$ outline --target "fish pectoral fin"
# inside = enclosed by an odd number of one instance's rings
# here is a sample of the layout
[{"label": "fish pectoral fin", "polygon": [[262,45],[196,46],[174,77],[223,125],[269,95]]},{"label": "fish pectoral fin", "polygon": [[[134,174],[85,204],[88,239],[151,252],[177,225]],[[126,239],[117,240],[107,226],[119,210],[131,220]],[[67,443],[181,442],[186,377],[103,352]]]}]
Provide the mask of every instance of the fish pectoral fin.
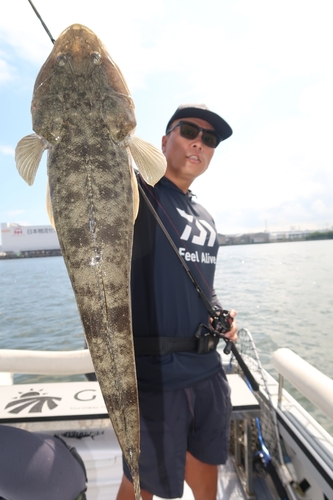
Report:
[{"label": "fish pectoral fin", "polygon": [[136,219],[138,214],[139,206],[139,192],[138,188],[137,179],[133,168],[131,165],[131,179],[133,194],[133,217],[134,215],[133,223]]},{"label": "fish pectoral fin", "polygon": [[37,170],[44,151],[48,148],[48,142],[44,139],[35,134],[31,134],[22,138],[18,143],[15,150],[15,158],[17,170],[23,179],[31,186],[34,182]]},{"label": "fish pectoral fin", "polygon": [[151,144],[132,134],[128,139],[127,143],[136,164],[143,178],[149,185],[154,186],[164,174],[166,169],[166,160],[164,155],[161,151]]},{"label": "fish pectoral fin", "polygon": [[49,219],[52,226],[56,231],[55,225],[53,213],[51,200],[50,193],[50,189],[49,182],[47,182],[46,197],[46,208]]},{"label": "fish pectoral fin", "polygon": [[131,183],[133,195],[133,225],[137,217],[139,208],[139,194],[138,185],[135,173],[132,162],[132,157],[128,145],[126,148],[128,159],[131,177]]}]

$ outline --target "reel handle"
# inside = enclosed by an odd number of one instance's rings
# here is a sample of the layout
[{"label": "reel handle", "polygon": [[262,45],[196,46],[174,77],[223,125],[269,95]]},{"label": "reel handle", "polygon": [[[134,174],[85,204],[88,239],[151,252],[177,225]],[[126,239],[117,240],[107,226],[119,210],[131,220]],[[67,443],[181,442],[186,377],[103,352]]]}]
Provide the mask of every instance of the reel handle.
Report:
[{"label": "reel handle", "polygon": [[226,343],[224,350],[223,349],[224,354],[229,355],[232,350],[232,346],[233,342],[229,339],[224,338],[226,339],[224,339]]}]

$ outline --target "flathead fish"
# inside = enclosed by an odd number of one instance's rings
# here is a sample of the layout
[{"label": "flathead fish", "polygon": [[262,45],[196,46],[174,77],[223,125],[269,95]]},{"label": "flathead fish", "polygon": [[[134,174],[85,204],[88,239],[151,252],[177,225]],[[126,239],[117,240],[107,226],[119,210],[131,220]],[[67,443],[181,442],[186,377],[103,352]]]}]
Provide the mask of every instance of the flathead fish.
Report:
[{"label": "flathead fish", "polygon": [[165,159],[160,151],[133,135],[136,124],[133,102],[123,76],[96,35],[86,27],[76,24],[66,29],[58,38],[51,53],[39,72],[35,83],[31,108],[33,133],[21,139],[16,148],[16,162],[19,173],[31,185],[34,180],[43,152],[48,149],[48,210],[57,232],[63,256],[74,291],[86,338],[98,380],[113,427],[133,478],[136,498],[140,498],[138,469],[139,451],[139,415],[130,303],[130,275],[132,248],[133,226],[138,203],[137,187],[131,163],[131,153],[142,175],[149,184],[154,185],[165,172]]}]

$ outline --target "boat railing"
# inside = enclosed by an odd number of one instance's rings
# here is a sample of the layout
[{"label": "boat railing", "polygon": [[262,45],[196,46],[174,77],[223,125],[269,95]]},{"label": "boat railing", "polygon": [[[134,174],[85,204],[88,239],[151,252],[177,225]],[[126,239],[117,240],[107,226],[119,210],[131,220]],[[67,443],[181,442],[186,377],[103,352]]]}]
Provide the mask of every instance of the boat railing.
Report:
[{"label": "boat railing", "polygon": [[279,375],[278,404],[281,405],[283,396],[283,392],[284,378],[288,380],[298,391],[332,420],[333,420],[333,380],[321,372],[306,361],[301,358],[291,350],[287,348],[281,348],[273,353],[271,360]]},{"label": "boat railing", "polygon": [[60,376],[75,375],[89,373],[93,372],[94,370],[90,354],[88,349],[75,350],[69,351],[39,351],[11,349],[0,349],[0,372],[15,374],[26,374]]}]

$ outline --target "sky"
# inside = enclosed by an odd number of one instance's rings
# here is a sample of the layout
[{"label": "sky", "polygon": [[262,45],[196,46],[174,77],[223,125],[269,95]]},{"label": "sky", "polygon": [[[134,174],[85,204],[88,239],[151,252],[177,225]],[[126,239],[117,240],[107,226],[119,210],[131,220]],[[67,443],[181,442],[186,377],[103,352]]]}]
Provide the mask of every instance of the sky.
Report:
[{"label": "sky", "polygon": [[[92,29],[103,42],[125,77],[135,103],[137,124],[136,134],[159,148],[166,124],[180,103],[203,103],[223,117],[232,127],[234,134],[217,148],[208,171],[193,182],[192,189],[198,199],[213,215],[219,232],[225,234],[248,232],[329,229],[333,228],[333,57],[332,5],[330,0],[228,0],[127,0],[122,2],[74,0],[32,0],[54,38],[71,24],[80,23]],[[52,43],[27,0],[15,0],[3,4],[0,22],[0,222],[14,222],[24,225],[43,225],[49,223],[45,207],[46,175],[46,153],[41,163],[33,186],[29,187],[16,171],[14,155],[17,142],[32,131],[30,107],[34,82],[40,68],[52,50]]]}]

